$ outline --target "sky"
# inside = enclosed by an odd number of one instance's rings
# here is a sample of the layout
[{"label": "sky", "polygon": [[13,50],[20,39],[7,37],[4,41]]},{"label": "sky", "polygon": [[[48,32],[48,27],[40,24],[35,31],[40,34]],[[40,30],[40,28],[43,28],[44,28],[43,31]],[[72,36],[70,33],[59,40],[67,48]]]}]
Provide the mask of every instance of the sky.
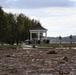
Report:
[{"label": "sky", "polygon": [[3,8],[4,11],[8,13],[10,12],[14,14],[17,14],[22,13],[31,18],[31,19],[35,19],[39,21],[40,21],[41,25],[45,28],[48,29],[47,34],[47,36],[54,37],[61,36],[63,37],[72,35],[76,35],[76,0],[0,0],[0,4]]}]

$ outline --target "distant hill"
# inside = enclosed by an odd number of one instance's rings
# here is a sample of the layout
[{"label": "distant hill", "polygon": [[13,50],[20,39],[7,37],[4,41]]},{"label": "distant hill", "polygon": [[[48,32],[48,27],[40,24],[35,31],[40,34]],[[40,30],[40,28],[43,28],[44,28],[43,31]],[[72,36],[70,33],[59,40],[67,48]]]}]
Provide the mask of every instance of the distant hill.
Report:
[{"label": "distant hill", "polygon": [[[60,42],[59,37],[48,37],[48,38],[50,41],[50,43],[59,42]],[[61,42],[70,42],[71,40],[69,37],[69,36],[65,37],[62,37]],[[72,42],[76,42],[76,35],[75,35],[73,36],[72,37]]]}]

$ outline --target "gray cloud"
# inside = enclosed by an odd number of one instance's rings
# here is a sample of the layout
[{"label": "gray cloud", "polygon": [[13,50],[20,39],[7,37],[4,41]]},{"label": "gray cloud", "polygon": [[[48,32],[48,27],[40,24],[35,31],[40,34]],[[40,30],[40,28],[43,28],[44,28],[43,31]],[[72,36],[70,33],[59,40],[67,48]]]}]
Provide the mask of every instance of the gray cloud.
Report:
[{"label": "gray cloud", "polygon": [[0,0],[0,5],[2,5],[5,9],[5,7],[8,8],[39,8],[52,7],[72,7],[74,4],[74,2],[69,0],[8,0],[10,1],[6,0],[2,0],[1,2]]}]

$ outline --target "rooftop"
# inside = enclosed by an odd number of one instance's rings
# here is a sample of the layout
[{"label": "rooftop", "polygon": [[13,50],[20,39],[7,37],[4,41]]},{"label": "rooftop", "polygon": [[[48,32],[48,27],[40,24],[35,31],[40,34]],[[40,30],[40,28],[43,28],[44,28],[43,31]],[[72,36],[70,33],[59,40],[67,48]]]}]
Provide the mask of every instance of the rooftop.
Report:
[{"label": "rooftop", "polygon": [[48,30],[46,28],[42,27],[40,23],[38,23],[30,30]]}]

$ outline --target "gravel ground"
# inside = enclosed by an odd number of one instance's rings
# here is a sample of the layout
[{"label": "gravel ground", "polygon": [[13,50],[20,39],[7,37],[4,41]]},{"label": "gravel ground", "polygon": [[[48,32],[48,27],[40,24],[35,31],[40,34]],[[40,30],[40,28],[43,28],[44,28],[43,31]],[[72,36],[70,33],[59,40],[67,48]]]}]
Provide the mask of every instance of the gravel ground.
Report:
[{"label": "gravel ground", "polygon": [[56,49],[58,50],[54,49],[27,49],[29,50],[23,49],[4,49],[0,50],[0,75],[76,75],[76,50],[72,49]]}]

